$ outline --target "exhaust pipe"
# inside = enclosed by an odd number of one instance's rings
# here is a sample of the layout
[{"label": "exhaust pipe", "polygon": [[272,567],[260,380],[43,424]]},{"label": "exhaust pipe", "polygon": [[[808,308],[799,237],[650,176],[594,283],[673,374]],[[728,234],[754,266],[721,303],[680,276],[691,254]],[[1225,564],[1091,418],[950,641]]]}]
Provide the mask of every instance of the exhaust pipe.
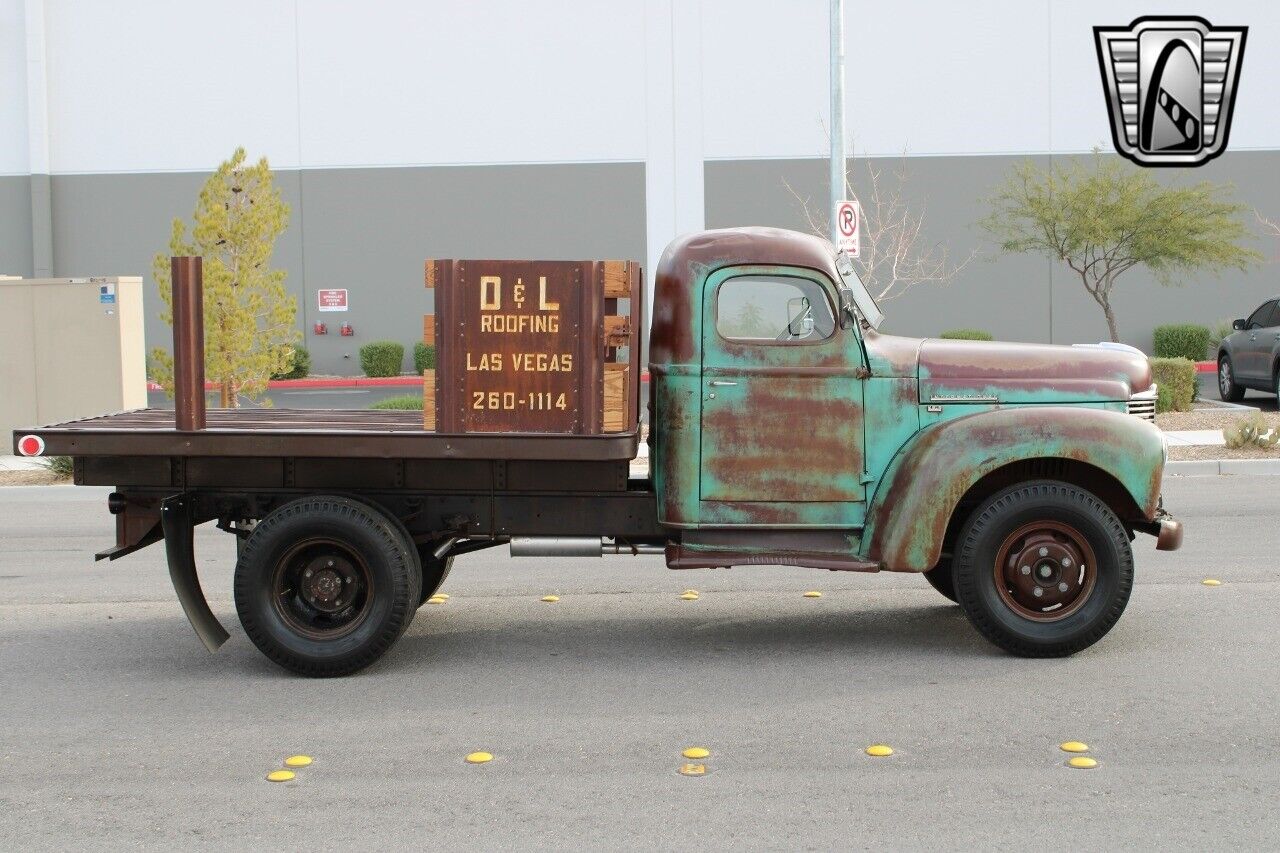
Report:
[{"label": "exhaust pipe", "polygon": [[510,555],[516,557],[600,557],[606,554],[665,554],[665,544],[639,543],[634,545],[608,538],[596,537],[512,537],[510,541]]}]

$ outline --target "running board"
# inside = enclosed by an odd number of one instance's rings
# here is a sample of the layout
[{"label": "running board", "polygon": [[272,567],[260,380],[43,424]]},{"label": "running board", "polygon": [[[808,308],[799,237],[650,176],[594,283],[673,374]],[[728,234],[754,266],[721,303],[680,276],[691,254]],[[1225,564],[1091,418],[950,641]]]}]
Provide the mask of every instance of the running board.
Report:
[{"label": "running board", "polygon": [[874,572],[881,570],[880,564],[844,555],[794,551],[753,552],[727,550],[693,550],[681,544],[672,543],[666,547],[666,562],[669,569],[728,568],[735,566],[770,565],[807,567],[837,571],[851,571]]},{"label": "running board", "polygon": [[162,501],[160,515],[170,576],[180,603],[190,623],[201,641],[210,652],[215,652],[230,638],[228,633],[212,612],[202,592],[195,565],[193,536],[194,526],[191,500],[185,495],[174,495]]}]

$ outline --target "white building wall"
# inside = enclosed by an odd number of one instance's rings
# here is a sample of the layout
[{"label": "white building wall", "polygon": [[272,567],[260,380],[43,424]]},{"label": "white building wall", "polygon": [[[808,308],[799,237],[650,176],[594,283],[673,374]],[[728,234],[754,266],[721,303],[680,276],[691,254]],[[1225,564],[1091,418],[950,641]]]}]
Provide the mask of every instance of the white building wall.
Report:
[{"label": "white building wall", "polygon": [[[208,169],[239,143],[283,168],[644,160],[661,147],[694,157],[693,137],[705,159],[812,157],[826,154],[826,0],[681,0],[675,2],[490,0],[486,2],[223,0],[215,4],[136,0],[45,0],[51,168],[54,174]],[[850,76],[847,119],[855,154],[963,155],[1086,151],[1110,145],[1091,31],[1096,24],[1123,24],[1151,10],[1146,3],[1108,0],[989,0],[983,3],[849,0],[846,18]],[[1270,85],[1280,74],[1280,5],[1262,0],[1216,0],[1208,10],[1203,3],[1166,3],[1160,13],[1207,14],[1214,22],[1251,25],[1231,144],[1237,150],[1280,147],[1280,116]],[[26,166],[23,0],[0,0],[0,173],[22,173]],[[653,107],[654,86],[672,84],[671,103],[698,105],[677,119],[701,125],[686,133]],[[661,40],[650,30],[666,2],[674,30]]]},{"label": "white building wall", "polygon": [[25,9],[23,0],[0,0],[0,175],[25,175],[29,173],[28,163],[27,107]]}]

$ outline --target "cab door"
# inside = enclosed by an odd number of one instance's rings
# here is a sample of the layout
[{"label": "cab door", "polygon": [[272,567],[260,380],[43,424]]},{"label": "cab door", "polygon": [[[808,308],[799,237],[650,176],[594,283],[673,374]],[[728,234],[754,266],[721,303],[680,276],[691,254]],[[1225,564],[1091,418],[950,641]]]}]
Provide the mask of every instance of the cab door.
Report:
[{"label": "cab door", "polygon": [[829,526],[859,522],[865,497],[863,431],[863,382],[859,374],[866,361],[855,329],[841,329],[837,321],[835,288],[823,274],[808,270],[772,267],[737,267],[718,271],[707,278],[703,296],[700,515],[703,524],[748,524],[773,526]]},{"label": "cab door", "polygon": [[1238,378],[1247,380],[1254,384],[1262,383],[1262,387],[1270,387],[1270,358],[1276,338],[1277,329],[1271,327],[1276,324],[1277,303],[1274,299],[1259,307],[1247,320],[1245,329],[1240,336],[1242,340],[1234,349],[1233,366]]}]

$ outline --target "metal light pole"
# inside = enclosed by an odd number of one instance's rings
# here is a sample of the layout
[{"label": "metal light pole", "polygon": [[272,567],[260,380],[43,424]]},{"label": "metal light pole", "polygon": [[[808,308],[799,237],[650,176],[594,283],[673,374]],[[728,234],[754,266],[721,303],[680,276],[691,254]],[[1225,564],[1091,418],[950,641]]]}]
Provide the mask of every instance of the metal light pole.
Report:
[{"label": "metal light pole", "polygon": [[830,219],[830,237],[834,245],[840,245],[835,213],[837,202],[844,198],[845,184],[844,99],[844,71],[845,63],[843,25],[843,0],[830,0],[830,95],[831,99],[830,158],[830,195],[828,211]]}]

